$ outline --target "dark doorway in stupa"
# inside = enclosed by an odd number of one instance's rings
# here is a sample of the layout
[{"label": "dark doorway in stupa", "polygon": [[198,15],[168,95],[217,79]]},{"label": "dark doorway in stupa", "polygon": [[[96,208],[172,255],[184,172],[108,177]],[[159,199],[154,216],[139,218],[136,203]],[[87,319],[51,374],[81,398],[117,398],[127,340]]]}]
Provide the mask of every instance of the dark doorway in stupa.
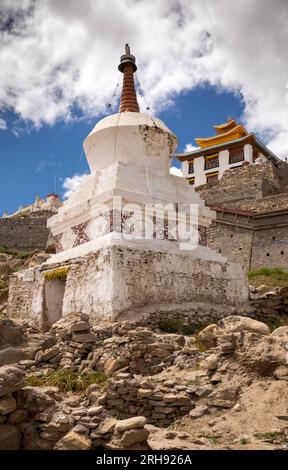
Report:
[{"label": "dark doorway in stupa", "polygon": [[66,283],[66,279],[61,279],[55,278],[55,279],[46,280],[44,288],[44,304],[45,302],[44,311],[44,322],[46,327],[49,327],[62,318],[63,300],[65,291]]}]

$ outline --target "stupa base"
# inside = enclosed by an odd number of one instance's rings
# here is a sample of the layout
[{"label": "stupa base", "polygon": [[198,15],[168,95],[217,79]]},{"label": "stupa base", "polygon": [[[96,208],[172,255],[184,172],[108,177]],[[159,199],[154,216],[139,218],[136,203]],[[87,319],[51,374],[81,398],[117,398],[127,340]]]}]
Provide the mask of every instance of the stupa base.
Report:
[{"label": "stupa base", "polygon": [[[209,253],[215,253],[208,248],[199,247],[201,254],[197,257],[197,248],[191,252],[156,250],[115,245],[105,247],[81,257],[71,259],[61,263],[48,264],[18,272],[11,276],[8,304],[9,318],[31,319],[46,328],[66,315],[85,313],[92,319],[110,320],[125,319],[125,312],[131,321],[131,312],[139,309],[155,307],[167,304],[170,308],[172,304],[184,305],[199,302],[210,304],[240,305],[248,301],[248,287],[246,278],[240,265],[227,262],[224,257],[209,259]],[[203,258],[203,249],[207,256]]]}]

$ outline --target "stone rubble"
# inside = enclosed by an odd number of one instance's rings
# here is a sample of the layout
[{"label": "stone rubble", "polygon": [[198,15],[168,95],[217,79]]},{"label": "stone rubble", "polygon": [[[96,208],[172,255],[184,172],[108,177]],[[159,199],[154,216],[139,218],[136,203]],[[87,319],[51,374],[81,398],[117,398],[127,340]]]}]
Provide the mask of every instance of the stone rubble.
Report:
[{"label": "stone rubble", "polygon": [[[287,390],[288,370],[287,359],[287,327],[277,328],[271,335],[267,325],[248,317],[230,316],[203,329],[196,336],[167,333],[131,322],[119,322],[91,325],[86,315],[66,317],[55,324],[49,332],[41,333],[28,323],[24,324],[0,321],[2,336],[8,341],[10,331],[18,346],[30,348],[31,358],[0,367],[0,449],[86,450],[99,448],[114,449],[187,449],[200,449],[240,447],[234,436],[229,446],[223,437],[231,432],[224,427],[232,414],[234,422],[243,414],[251,401],[243,402],[243,397],[251,390],[252,384],[260,390],[273,390],[284,398],[275,402],[275,416],[270,418],[271,424],[281,423],[277,448],[282,448],[288,430],[284,396]],[[73,371],[80,376],[91,371],[101,373],[106,379],[103,384],[93,383],[80,393],[64,392],[52,385],[33,385],[33,380],[44,380],[56,371]],[[260,423],[257,430],[261,434],[269,431]],[[257,449],[256,431],[250,438]]]}]

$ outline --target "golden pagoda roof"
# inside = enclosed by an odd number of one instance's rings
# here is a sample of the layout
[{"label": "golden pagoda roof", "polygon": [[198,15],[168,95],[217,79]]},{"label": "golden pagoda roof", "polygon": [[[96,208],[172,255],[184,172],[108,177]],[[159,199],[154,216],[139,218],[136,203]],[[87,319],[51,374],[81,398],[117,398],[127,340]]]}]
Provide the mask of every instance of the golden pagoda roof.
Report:
[{"label": "golden pagoda roof", "polygon": [[215,131],[218,133],[214,136],[206,138],[195,138],[195,141],[200,148],[204,148],[209,147],[227,142],[233,141],[239,139],[248,135],[248,133],[242,124],[238,124],[234,119],[229,119],[226,123],[214,126]]},{"label": "golden pagoda roof", "polygon": [[228,120],[226,123],[213,126],[215,130],[218,134],[221,134],[226,132],[234,128],[238,125],[236,121],[233,119],[228,118]]}]

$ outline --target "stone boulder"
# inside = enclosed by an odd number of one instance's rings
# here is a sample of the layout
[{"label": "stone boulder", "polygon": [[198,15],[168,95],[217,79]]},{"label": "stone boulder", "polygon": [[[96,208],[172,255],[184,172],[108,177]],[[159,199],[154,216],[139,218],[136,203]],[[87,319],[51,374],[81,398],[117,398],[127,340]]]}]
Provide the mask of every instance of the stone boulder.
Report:
[{"label": "stone boulder", "polygon": [[17,406],[16,401],[12,395],[13,394],[9,394],[5,396],[1,398],[0,399],[0,416],[6,415],[16,410]]},{"label": "stone boulder", "polygon": [[117,421],[115,425],[114,432],[112,439],[110,443],[106,445],[107,448],[114,449],[128,448],[133,449],[140,447],[147,447],[147,440],[149,436],[149,431],[145,427],[147,420],[144,416],[140,416]]},{"label": "stone boulder", "polygon": [[8,424],[1,424],[0,427],[0,450],[19,450],[21,446],[21,432],[16,426]]},{"label": "stone boulder", "polygon": [[17,403],[19,408],[27,410],[30,413],[38,413],[46,409],[55,404],[55,400],[53,396],[55,392],[55,387],[41,387],[43,388],[29,386],[17,391],[16,396]]},{"label": "stone boulder", "polygon": [[216,346],[218,329],[217,325],[213,323],[209,325],[199,332],[198,337],[201,342],[205,348],[212,348]]},{"label": "stone boulder", "polygon": [[[90,330],[91,326],[87,320],[85,315],[70,315],[60,319],[60,320],[53,324],[51,331],[52,333],[61,338],[66,338],[70,337],[71,338],[74,334],[74,340],[78,340],[84,337],[89,335]],[[94,334],[93,336],[93,342],[95,341]],[[86,338],[85,341],[78,341],[81,342],[86,342]],[[90,343],[92,340],[90,338]]]},{"label": "stone boulder", "polygon": [[39,253],[35,253],[29,258],[27,263],[25,263],[25,267],[28,268],[36,267],[37,266],[43,263],[49,259],[50,255],[50,254],[43,252],[37,252]]},{"label": "stone boulder", "polygon": [[141,443],[146,442],[149,435],[149,431],[147,429],[143,428],[137,428],[135,429],[131,429],[124,432],[122,436],[119,440],[119,444],[123,446],[124,447],[130,447],[136,444],[140,444]]},{"label": "stone boulder", "polygon": [[219,355],[218,355],[214,353],[207,357],[206,361],[205,362],[206,367],[208,371],[212,371],[216,370],[219,364]]},{"label": "stone boulder", "polygon": [[104,371],[105,375],[109,377],[113,375],[113,371],[114,372],[119,369],[126,366],[128,363],[128,361],[126,360],[121,360],[121,358],[115,358],[111,357],[106,360],[104,364]]},{"label": "stone boulder", "polygon": [[281,341],[288,342],[288,326],[281,326],[273,331],[270,336]]},{"label": "stone boulder", "polygon": [[19,363],[19,362],[30,358],[31,354],[28,349],[23,348],[19,348],[10,346],[0,350],[0,367],[6,365]]},{"label": "stone boulder", "polygon": [[220,320],[218,323],[219,328],[223,330],[229,330],[229,332],[236,333],[241,331],[245,331],[253,333],[257,333],[263,335],[269,335],[270,333],[269,327],[264,323],[253,319],[248,317],[240,316],[234,315],[236,316],[229,316]]},{"label": "stone boulder", "polygon": [[0,398],[10,393],[12,393],[18,390],[24,386],[24,382],[25,370],[17,366],[8,365],[0,367]]},{"label": "stone boulder", "polygon": [[80,433],[76,432],[72,430],[69,432],[58,441],[54,447],[54,450],[88,450],[92,447],[92,442],[90,438],[82,433]]},{"label": "stone boulder", "polygon": [[143,428],[148,420],[143,416],[138,416],[140,417],[134,417],[118,421],[115,426],[115,431],[120,432],[124,432],[128,430],[139,428]]},{"label": "stone boulder", "polygon": [[102,435],[109,434],[114,432],[115,426],[117,422],[116,419],[112,418],[106,418],[105,420],[100,423],[97,429],[97,432]]},{"label": "stone boulder", "polygon": [[241,332],[238,341],[237,347],[235,353],[235,359],[244,367],[257,373],[262,376],[272,376],[277,368],[286,364],[287,351],[286,351],[283,343],[276,338],[248,332]]},{"label": "stone boulder", "polygon": [[25,342],[25,338],[23,330],[20,326],[16,325],[12,320],[6,319],[2,319],[4,320],[0,320],[0,348],[6,347],[11,345],[14,346],[19,345]]}]

